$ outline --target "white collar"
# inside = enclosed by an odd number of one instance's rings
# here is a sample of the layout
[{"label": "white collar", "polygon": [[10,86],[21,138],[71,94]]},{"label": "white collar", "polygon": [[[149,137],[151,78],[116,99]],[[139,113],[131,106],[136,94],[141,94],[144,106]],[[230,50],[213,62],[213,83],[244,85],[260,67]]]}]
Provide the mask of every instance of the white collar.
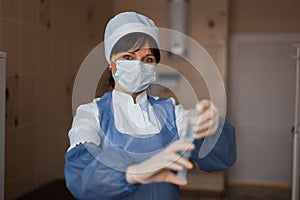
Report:
[{"label": "white collar", "polygon": [[161,126],[153,109],[150,103],[148,103],[147,95],[146,91],[144,91],[136,97],[136,102],[135,104],[131,95],[115,90],[113,90],[112,93],[113,112],[114,112],[115,125],[118,130],[123,133],[130,135],[142,136],[142,137],[151,135],[159,133],[161,129]]},{"label": "white collar", "polygon": [[120,104],[131,106],[136,106],[137,104],[141,107],[144,107],[148,105],[147,93],[146,90],[145,90],[136,97],[136,103],[134,103],[133,97],[130,95],[119,91],[114,89],[112,92],[112,95],[115,103]]}]

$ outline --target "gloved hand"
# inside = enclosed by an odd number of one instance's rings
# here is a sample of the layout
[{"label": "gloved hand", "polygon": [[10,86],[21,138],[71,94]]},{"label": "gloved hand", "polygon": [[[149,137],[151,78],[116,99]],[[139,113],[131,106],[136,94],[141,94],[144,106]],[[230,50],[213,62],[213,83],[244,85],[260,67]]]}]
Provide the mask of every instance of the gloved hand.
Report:
[{"label": "gloved hand", "polygon": [[185,159],[176,152],[190,151],[194,149],[194,144],[186,142],[182,140],[177,140],[171,144],[162,151],[156,154],[147,160],[137,164],[132,165],[127,168],[126,175],[126,179],[129,184],[141,183],[164,182],[168,182],[180,185],[184,185],[187,184],[187,180],[181,179],[176,177],[176,174],[175,174],[169,170],[179,171],[185,169],[183,168],[191,169],[193,166],[191,162]]},{"label": "gloved hand", "polygon": [[198,116],[195,137],[195,139],[199,139],[204,137],[207,136],[211,135],[215,133],[218,127],[219,121],[219,112],[217,108],[211,101],[207,100],[201,100],[201,101],[196,107],[197,112],[198,110]]}]

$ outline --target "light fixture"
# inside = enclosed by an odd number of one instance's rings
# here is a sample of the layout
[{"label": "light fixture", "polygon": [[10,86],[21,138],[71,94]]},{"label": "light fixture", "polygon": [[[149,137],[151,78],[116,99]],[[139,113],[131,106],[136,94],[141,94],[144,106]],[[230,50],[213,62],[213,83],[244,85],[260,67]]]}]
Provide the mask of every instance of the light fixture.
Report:
[{"label": "light fixture", "polygon": [[169,37],[169,43],[170,57],[175,57],[186,56],[187,54],[187,47],[185,38],[183,34],[186,34],[187,30],[187,22],[188,4],[188,0],[169,0],[169,27],[172,31],[173,30]]}]

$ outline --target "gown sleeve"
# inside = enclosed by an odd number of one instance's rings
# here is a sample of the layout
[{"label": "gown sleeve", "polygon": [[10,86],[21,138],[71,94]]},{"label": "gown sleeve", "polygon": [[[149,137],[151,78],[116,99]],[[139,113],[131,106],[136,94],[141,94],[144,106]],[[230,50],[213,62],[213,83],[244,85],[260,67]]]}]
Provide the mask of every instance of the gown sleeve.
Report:
[{"label": "gown sleeve", "polygon": [[[129,184],[126,180],[126,171],[127,167],[135,162],[130,156],[123,152],[113,148],[103,151],[100,147],[101,141],[98,133],[99,131],[99,123],[97,109],[95,101],[91,103],[79,106],[73,121],[72,127],[69,132],[70,147],[65,155],[65,178],[67,187],[76,199],[85,199],[89,200],[96,199],[118,199],[136,190],[137,185]],[[111,162],[118,161],[115,166],[101,162],[109,159]]]},{"label": "gown sleeve", "polygon": [[[213,135],[205,138],[193,140],[196,148],[192,151],[191,155],[191,159],[197,164],[198,168],[204,171],[209,172],[220,170],[223,170],[228,168],[234,164],[237,158],[236,146],[235,137],[235,133],[234,129],[224,118],[220,117],[220,124],[217,132],[219,131],[219,134],[217,133]],[[201,155],[201,148],[208,148],[203,145],[213,146],[211,150],[207,153],[205,155]],[[222,126],[223,122],[225,124]]]},{"label": "gown sleeve", "polygon": [[[236,152],[235,132],[233,127],[227,122],[225,118],[220,116],[219,119],[219,125],[218,129],[215,134],[202,139],[198,139],[194,140],[195,148],[191,154],[191,159],[197,164],[198,168],[204,171],[209,172],[226,169],[233,165],[235,162],[237,157]],[[175,108],[176,122],[179,138],[182,138],[182,134],[186,132],[186,127],[189,110],[187,110],[181,105],[175,105],[174,99],[173,101]],[[209,153],[202,153],[209,149]],[[211,150],[209,146],[212,146]]]},{"label": "gown sleeve", "polygon": [[117,163],[119,168],[127,169],[128,166],[134,163],[134,160],[129,156],[125,154],[121,154],[113,148],[105,151],[102,151],[98,146],[93,143],[86,143],[84,144],[79,144],[66,153],[65,157],[66,161],[65,168],[65,176],[67,187],[71,192],[75,198],[80,199],[94,200],[99,199],[118,199],[135,191],[138,184],[129,184],[126,180],[126,172],[121,170],[114,169],[114,167],[108,166],[101,162],[103,156],[106,157],[112,157],[113,159],[123,161]]}]

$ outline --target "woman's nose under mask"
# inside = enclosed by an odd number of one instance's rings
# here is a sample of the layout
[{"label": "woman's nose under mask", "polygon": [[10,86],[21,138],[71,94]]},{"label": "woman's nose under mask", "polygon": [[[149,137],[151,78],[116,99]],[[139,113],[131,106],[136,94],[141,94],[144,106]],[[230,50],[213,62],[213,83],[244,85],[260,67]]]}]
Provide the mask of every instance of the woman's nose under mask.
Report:
[{"label": "woman's nose under mask", "polygon": [[116,63],[116,73],[112,75],[114,79],[120,88],[130,93],[136,93],[141,91],[149,87],[149,86],[156,78],[156,67],[153,65],[144,63],[138,60],[117,60]]}]

